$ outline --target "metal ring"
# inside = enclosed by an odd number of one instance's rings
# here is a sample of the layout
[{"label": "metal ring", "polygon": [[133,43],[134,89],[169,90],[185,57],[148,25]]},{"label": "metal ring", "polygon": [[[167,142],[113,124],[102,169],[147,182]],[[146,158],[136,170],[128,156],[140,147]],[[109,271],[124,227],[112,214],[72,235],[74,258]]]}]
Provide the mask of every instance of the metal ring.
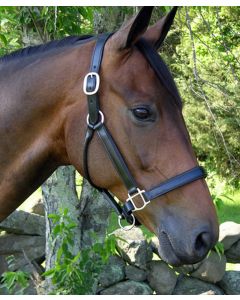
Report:
[{"label": "metal ring", "polygon": [[102,111],[99,110],[98,113],[100,114],[101,120],[97,123],[93,125],[89,122],[89,113],[87,116],[87,120],[86,118],[87,122],[87,125],[92,128],[95,129],[97,129],[99,126],[100,125],[104,123],[104,113],[103,115]]},{"label": "metal ring", "polygon": [[123,229],[125,231],[130,231],[134,226],[135,228],[135,218],[133,214],[131,214],[131,215],[133,219],[133,223],[131,225],[127,226],[122,226],[121,222],[122,218],[122,217],[120,214],[118,218],[118,223],[121,229]]}]

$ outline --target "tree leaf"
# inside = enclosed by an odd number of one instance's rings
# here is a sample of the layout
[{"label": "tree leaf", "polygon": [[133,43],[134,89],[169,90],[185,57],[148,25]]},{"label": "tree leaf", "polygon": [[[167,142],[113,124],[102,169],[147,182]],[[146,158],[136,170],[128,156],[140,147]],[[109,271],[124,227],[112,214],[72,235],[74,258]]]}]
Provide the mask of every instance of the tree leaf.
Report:
[{"label": "tree leaf", "polygon": [[8,43],[6,36],[5,38],[5,34],[4,36],[1,32],[0,35],[0,39],[4,44],[6,47]]}]

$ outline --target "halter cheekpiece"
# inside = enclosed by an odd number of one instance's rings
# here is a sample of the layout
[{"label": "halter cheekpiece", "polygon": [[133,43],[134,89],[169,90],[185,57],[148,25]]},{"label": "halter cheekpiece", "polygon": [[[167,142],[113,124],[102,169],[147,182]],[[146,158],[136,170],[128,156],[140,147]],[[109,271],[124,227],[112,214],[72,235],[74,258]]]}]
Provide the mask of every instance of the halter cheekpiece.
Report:
[{"label": "halter cheekpiece", "polygon": [[[139,188],[128,167],[115,142],[104,123],[105,119],[104,114],[100,109],[100,105],[98,92],[100,85],[100,78],[99,74],[105,43],[112,34],[105,34],[98,36],[92,57],[89,73],[84,77],[83,90],[87,97],[88,105],[87,126],[88,126],[85,139],[83,158],[84,174],[85,178],[89,181],[91,185],[101,192],[119,216],[119,226],[125,229],[121,224],[121,219],[126,219],[132,226],[127,228],[129,230],[135,225],[141,225],[134,216],[132,212],[144,209],[152,200],[173,190],[197,180],[206,177],[206,171],[201,167],[197,166],[192,169],[182,173],[163,182],[151,189],[146,191],[140,188]],[[112,194],[107,190],[96,186],[91,179],[88,168],[88,148],[95,132],[97,133],[103,144],[108,155],[118,174],[128,191],[128,198],[122,207],[115,200]],[[138,42],[138,48],[144,55],[154,70],[155,68],[151,61],[149,54],[148,56],[149,51],[155,51],[143,39]],[[135,201],[136,197],[139,200],[136,202],[141,204],[137,205]]]}]

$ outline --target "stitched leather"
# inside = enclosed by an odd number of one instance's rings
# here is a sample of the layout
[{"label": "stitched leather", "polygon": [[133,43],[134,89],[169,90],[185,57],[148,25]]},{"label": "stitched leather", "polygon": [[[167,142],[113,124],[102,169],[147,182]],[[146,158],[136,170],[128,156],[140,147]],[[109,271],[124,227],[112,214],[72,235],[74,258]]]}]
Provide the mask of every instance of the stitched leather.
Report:
[{"label": "stitched leather", "polygon": [[[117,214],[117,215],[121,216],[127,220],[129,224],[132,224],[133,220],[131,213],[126,214],[122,209],[120,205],[117,203],[112,195],[108,190],[101,188],[97,186],[93,183],[89,174],[88,167],[88,148],[93,137],[94,131],[92,128],[88,128],[87,132],[86,133],[84,147],[84,160],[83,158],[84,173],[86,178],[92,186],[98,190],[104,197]],[[135,219],[135,225],[137,226],[142,225],[137,221],[139,220]]]},{"label": "stitched leather", "polygon": [[[193,169],[189,170],[178,175],[167,180],[155,187],[145,192],[144,195],[147,201],[151,201],[157,198],[158,197],[162,196],[171,191],[190,183],[199,179],[201,179],[207,176],[207,175],[203,167],[194,167]],[[131,201],[127,201],[123,206],[124,213],[127,214],[131,214],[134,209],[134,207]]]},{"label": "stitched leather", "polygon": [[185,185],[202,178],[206,177],[206,173],[203,167],[196,167],[192,169],[191,169],[165,181],[165,182],[154,188],[150,190],[145,192],[145,197],[151,201],[158,197],[163,195],[173,190]]},{"label": "stitched leather", "polygon": [[[97,132],[103,144],[108,155],[120,177],[127,189],[130,196],[138,193],[137,185],[126,163],[109,131],[104,124],[102,119],[99,120],[100,116],[100,108],[98,91],[95,94],[86,96],[88,100],[89,118],[88,129],[86,133],[83,158],[84,174],[87,180],[97,189],[101,192],[119,216],[124,217],[131,225],[133,221],[132,211],[136,210],[131,200],[126,201],[122,208],[118,203],[117,203],[111,193],[106,190],[99,187],[94,184],[91,179],[88,168],[88,149],[95,132]],[[175,189],[207,176],[202,167],[196,167],[192,169],[176,176],[143,193],[144,201],[149,202]],[[107,34],[99,37],[97,41],[94,49],[91,63],[90,72],[94,72],[99,73],[105,43],[111,34]],[[157,59],[157,52],[152,50],[152,47],[143,39],[138,42],[137,46],[149,62],[155,71],[158,77],[163,76],[158,71],[154,64]],[[94,91],[96,86],[96,77],[88,77],[87,84],[87,91]],[[136,219],[136,224],[140,224]],[[169,78],[165,78],[166,81]]]},{"label": "stitched leather", "polygon": [[104,146],[115,168],[127,189],[129,194],[133,194],[137,192],[137,185],[126,164],[124,159],[114,141],[111,135],[107,129],[103,124],[97,131],[98,134],[103,143]]},{"label": "stitched leather", "polygon": [[[107,40],[111,35],[112,34],[103,34],[98,37],[96,44],[94,48],[90,67],[89,72],[89,73],[92,72],[99,73],[105,44]],[[88,96],[88,104],[89,120],[90,124],[95,125],[99,120],[99,106],[98,93]],[[89,81],[88,89],[91,91],[93,88],[95,79],[93,77],[93,79]]]}]

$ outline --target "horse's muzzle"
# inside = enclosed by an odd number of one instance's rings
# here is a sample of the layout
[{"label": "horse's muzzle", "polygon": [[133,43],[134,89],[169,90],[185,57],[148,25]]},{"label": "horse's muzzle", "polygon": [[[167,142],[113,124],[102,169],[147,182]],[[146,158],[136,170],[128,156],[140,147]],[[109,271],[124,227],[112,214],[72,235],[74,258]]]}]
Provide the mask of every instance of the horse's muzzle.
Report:
[{"label": "horse's muzzle", "polygon": [[202,260],[208,254],[209,250],[213,247],[216,242],[216,234],[212,231],[210,226],[206,226],[202,227],[198,227],[193,230],[187,232],[176,230],[172,231],[170,227],[166,229],[162,228],[159,231],[159,253],[162,259],[171,265],[175,266],[179,266],[185,264],[193,264],[198,262]]}]

